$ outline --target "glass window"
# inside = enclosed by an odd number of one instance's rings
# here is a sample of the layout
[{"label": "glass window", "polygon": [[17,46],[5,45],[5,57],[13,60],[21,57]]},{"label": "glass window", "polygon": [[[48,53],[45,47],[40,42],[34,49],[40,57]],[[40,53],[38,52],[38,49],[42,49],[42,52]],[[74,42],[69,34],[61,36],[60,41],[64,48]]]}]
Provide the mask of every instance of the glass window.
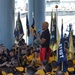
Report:
[{"label": "glass window", "polygon": [[[69,33],[65,30],[67,30],[70,23],[72,24],[73,32],[74,36],[75,34],[75,29],[74,31],[75,25],[75,1],[73,0],[46,0],[46,7],[45,5],[46,9],[45,11],[46,15],[44,16],[46,16],[45,20],[49,22],[50,25],[51,21],[51,15],[50,14],[53,9],[54,13],[56,10],[55,5],[58,5],[58,10],[57,8],[58,14],[58,19],[57,17],[58,21],[57,19],[58,23],[59,31],[61,31],[61,19],[63,19],[64,31],[64,33],[68,33],[67,34]],[[23,26],[25,34],[26,34],[26,28],[25,30],[26,26],[25,28],[26,24],[25,26],[26,22],[25,23],[26,19],[25,13],[28,13],[28,0],[15,0],[15,23],[16,25],[17,14],[19,10],[21,14],[21,19]],[[26,35],[24,37],[26,40]]]}]

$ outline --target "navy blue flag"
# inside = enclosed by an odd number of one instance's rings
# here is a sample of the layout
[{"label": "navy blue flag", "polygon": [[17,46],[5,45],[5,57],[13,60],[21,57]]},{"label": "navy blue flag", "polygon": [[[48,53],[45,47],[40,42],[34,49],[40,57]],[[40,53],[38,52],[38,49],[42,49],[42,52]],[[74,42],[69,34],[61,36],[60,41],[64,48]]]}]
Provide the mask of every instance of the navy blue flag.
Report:
[{"label": "navy blue flag", "polygon": [[16,27],[14,32],[15,38],[17,41],[20,41],[22,38],[24,34],[24,33],[21,21],[20,17],[20,13],[18,13],[18,18],[16,22]]},{"label": "navy blue flag", "polygon": [[66,56],[64,50],[64,44],[63,39],[62,37],[59,45],[58,54],[58,63],[60,63],[66,60]]},{"label": "navy blue flag", "polygon": [[[68,60],[66,59],[66,55],[64,50],[64,39],[63,39],[63,21],[62,21],[62,27],[61,27],[61,40],[60,40],[59,48],[58,48],[58,63],[60,65],[61,64],[61,66],[63,66],[63,71],[66,71],[67,70],[67,62],[66,61]],[[62,62],[63,62],[63,65],[62,65]],[[64,65],[65,65],[65,66]],[[65,67],[65,68],[64,67]]]},{"label": "navy blue flag", "polygon": [[28,19],[28,15],[26,15],[26,21],[27,33],[27,34],[29,38],[30,32],[29,22]]}]

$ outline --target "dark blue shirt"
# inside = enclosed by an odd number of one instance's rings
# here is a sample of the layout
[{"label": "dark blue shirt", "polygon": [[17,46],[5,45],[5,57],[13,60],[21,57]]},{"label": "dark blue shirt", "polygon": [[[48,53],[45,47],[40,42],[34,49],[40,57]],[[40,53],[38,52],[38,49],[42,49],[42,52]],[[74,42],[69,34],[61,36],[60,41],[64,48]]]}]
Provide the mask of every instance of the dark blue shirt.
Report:
[{"label": "dark blue shirt", "polygon": [[42,38],[46,39],[46,42],[43,44],[41,44],[43,48],[44,47],[49,48],[50,40],[50,34],[48,29],[44,31],[43,30],[41,37]]}]

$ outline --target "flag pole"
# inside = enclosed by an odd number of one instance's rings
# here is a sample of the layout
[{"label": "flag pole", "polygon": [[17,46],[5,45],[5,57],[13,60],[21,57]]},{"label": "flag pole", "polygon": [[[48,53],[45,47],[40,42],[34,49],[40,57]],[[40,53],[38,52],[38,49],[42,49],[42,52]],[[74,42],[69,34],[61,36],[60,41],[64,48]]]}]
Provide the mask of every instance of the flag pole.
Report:
[{"label": "flag pole", "polygon": [[[26,28],[26,44],[27,42],[27,26]],[[26,15],[26,23],[27,21],[27,13]]]},{"label": "flag pole", "polygon": [[61,66],[61,71],[63,71],[63,65],[64,63],[62,61]]},{"label": "flag pole", "polygon": [[[62,40],[63,38],[63,19],[61,20],[62,24],[62,31],[61,29],[62,33],[61,32],[62,35]],[[62,60],[61,69],[63,72],[63,64],[64,64]]]},{"label": "flag pole", "polygon": [[[32,19],[34,19],[34,12],[32,12]],[[33,46],[34,44],[34,34],[33,36]],[[34,32],[33,31],[33,33],[34,33]]]},{"label": "flag pole", "polygon": [[27,42],[27,27],[26,29],[26,44]]},{"label": "flag pole", "polygon": [[[58,31],[57,33],[58,26],[58,12],[57,8],[58,10],[58,5],[55,6],[56,10],[56,44],[57,42]],[[56,53],[57,53],[57,62],[58,60],[58,49]]]}]

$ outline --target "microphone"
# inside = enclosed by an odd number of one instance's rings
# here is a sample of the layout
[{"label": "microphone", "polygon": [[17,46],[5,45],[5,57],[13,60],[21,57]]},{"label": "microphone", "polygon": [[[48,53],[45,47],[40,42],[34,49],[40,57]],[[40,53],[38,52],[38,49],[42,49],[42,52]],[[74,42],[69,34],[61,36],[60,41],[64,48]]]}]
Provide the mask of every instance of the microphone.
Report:
[{"label": "microphone", "polygon": [[40,33],[40,29],[39,28],[38,33]]}]

